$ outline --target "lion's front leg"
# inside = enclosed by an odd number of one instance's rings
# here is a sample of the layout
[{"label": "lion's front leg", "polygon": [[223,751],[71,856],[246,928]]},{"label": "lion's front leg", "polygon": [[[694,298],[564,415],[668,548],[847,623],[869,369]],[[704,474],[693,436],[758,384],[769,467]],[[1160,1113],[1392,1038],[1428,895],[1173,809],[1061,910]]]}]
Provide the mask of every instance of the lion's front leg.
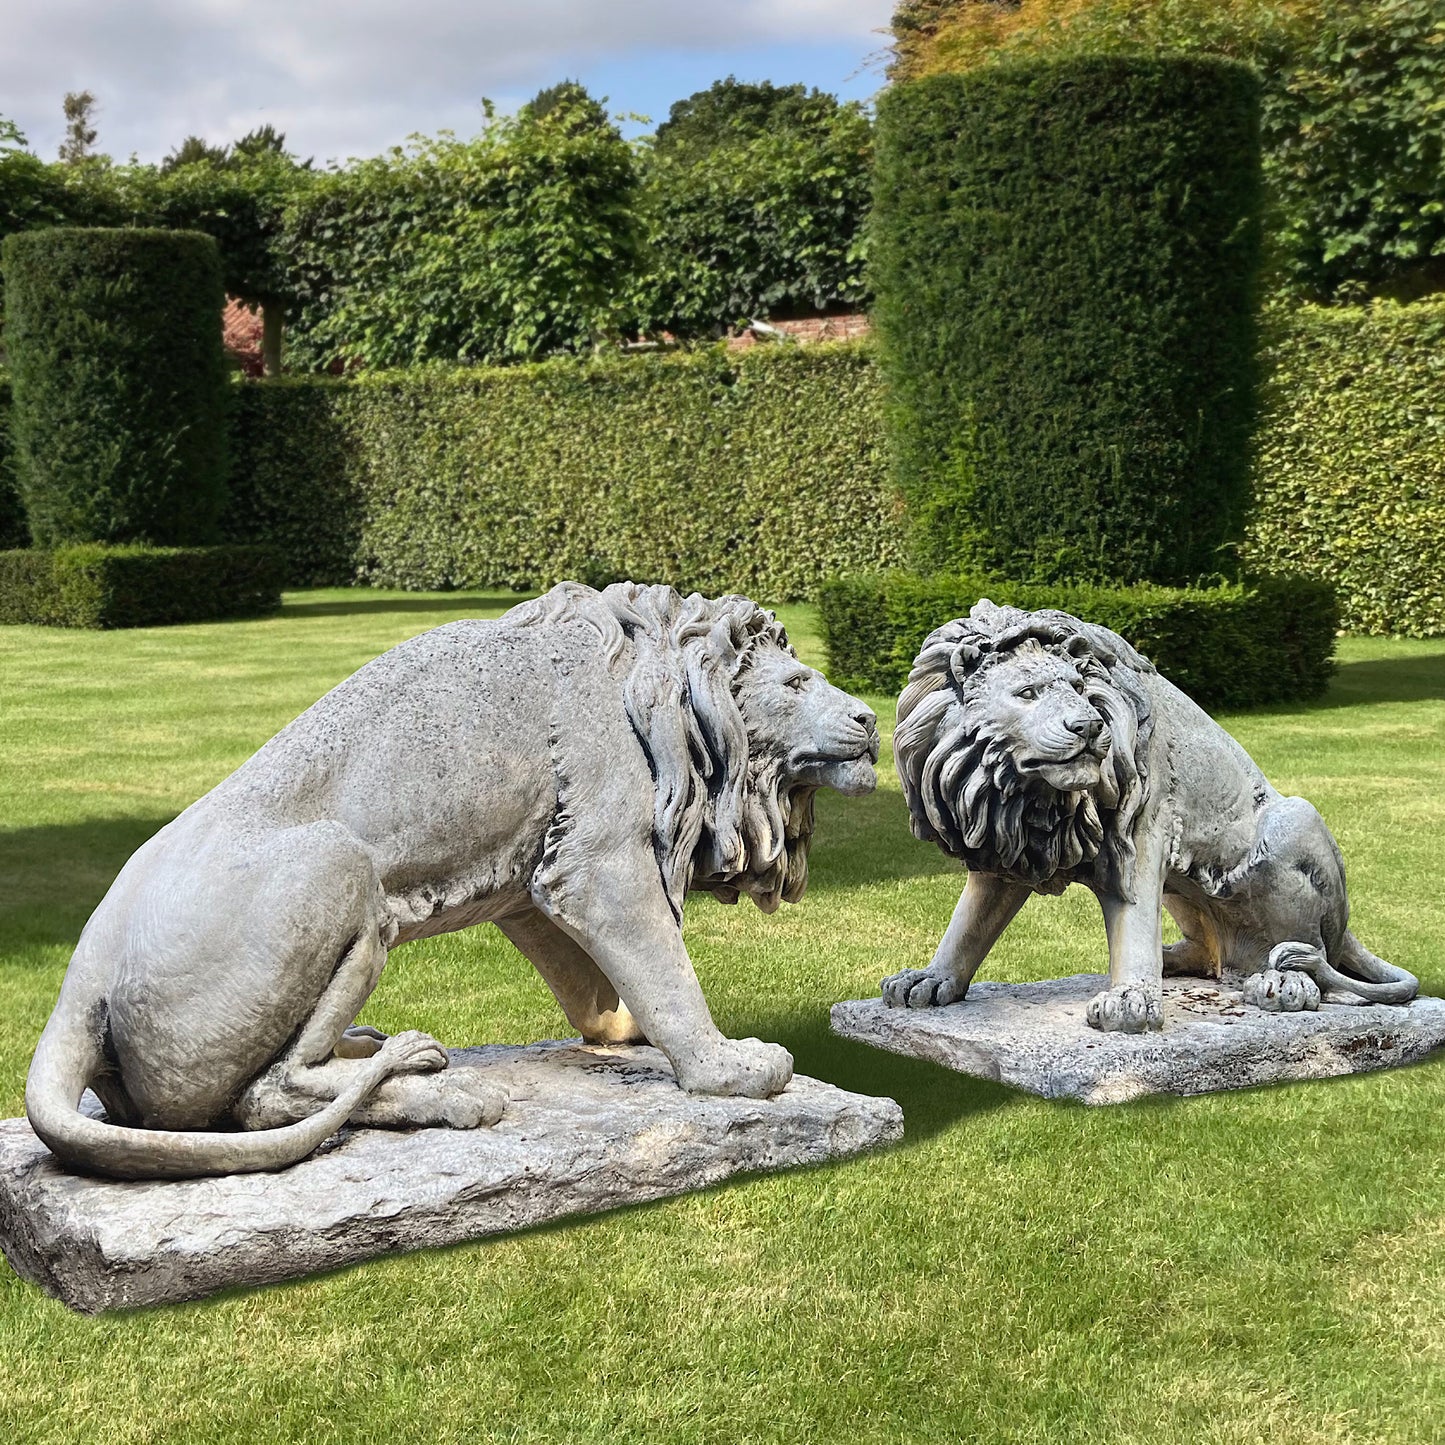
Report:
[{"label": "lion's front leg", "polygon": [[882,980],[882,999],[888,1006],[917,1008],[948,1005],[963,999],[974,976],[1000,935],[1022,907],[1032,891],[1028,886],[991,875],[971,872],[946,931],[927,969],[907,969]]},{"label": "lion's front leg", "polygon": [[573,855],[564,871],[553,866],[547,877],[534,880],[534,899],[539,909],[580,946],[627,1005],[646,1038],[669,1058],[682,1088],[693,1093],[764,1098],[780,1093],[792,1079],[793,1060],[783,1047],[753,1038],[727,1039],[714,1024],[662,883],[651,848],[597,849],[583,861]]},{"label": "lion's front leg", "polygon": [[1110,955],[1110,988],[1090,1001],[1085,1014],[1089,1025],[1102,1030],[1136,1033],[1163,1027],[1162,990],[1163,947],[1162,942],[1163,847],[1160,839],[1150,835],[1160,831],[1146,820],[1138,833],[1135,878],[1136,900],[1132,902],[1114,895],[1100,895]]}]

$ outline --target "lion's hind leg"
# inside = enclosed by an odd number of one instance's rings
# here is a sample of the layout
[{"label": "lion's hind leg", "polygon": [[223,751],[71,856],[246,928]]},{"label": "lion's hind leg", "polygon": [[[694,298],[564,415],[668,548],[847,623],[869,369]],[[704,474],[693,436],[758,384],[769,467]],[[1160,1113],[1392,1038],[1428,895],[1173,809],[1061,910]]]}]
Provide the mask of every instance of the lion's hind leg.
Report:
[{"label": "lion's hind leg", "polygon": [[1419,992],[1415,977],[1369,954],[1347,929],[1349,910],[1342,856],[1319,811],[1302,798],[1280,798],[1260,813],[1252,873],[1239,905],[1250,916],[1242,934],[1237,966],[1246,975],[1246,999],[1263,1008],[1293,1011],[1318,1008],[1322,989],[1326,1001],[1406,1002]]},{"label": "lion's hind leg", "polygon": [[384,1047],[402,1047],[409,1055],[409,1070],[386,1078],[351,1115],[352,1124],[380,1127],[474,1127],[494,1123],[504,1111],[508,1096],[475,1070],[449,1070],[447,1051],[436,1040],[412,1030],[390,1038],[373,1029],[349,1024],[374,989],[386,960],[378,909],[372,909],[361,932],[343,958],[311,1016],[286,1054],[251,1083],[235,1106],[234,1116],[245,1128],[278,1128],[309,1116],[349,1087],[359,1068]]}]

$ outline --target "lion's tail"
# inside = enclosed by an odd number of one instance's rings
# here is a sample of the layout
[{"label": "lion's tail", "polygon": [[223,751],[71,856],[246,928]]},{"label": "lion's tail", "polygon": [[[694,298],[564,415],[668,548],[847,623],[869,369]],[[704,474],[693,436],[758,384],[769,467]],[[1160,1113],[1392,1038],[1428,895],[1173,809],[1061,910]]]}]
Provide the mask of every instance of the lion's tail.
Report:
[{"label": "lion's tail", "polygon": [[1346,928],[1334,953],[1336,959],[1349,973],[1336,968],[1323,949],[1306,944],[1292,942],[1282,943],[1271,951],[1268,965],[1273,968],[1294,968],[1306,972],[1321,986],[1351,993],[1372,1003],[1407,1003],[1418,995],[1419,985],[1415,976],[1373,955]]},{"label": "lion's tail", "polygon": [[29,1072],[26,1089],[26,1113],[36,1134],[62,1162],[77,1169],[125,1179],[180,1178],[278,1169],[302,1160],[343,1125],[358,1106],[397,1066],[386,1050],[366,1061],[373,1067],[357,1069],[357,1078],[342,1094],[315,1114],[296,1123],[272,1130],[225,1132],[179,1131],[124,1127],[83,1114],[78,1106],[85,1088],[107,1067],[98,1031],[90,1026],[74,1002],[61,999],[40,1040]]}]

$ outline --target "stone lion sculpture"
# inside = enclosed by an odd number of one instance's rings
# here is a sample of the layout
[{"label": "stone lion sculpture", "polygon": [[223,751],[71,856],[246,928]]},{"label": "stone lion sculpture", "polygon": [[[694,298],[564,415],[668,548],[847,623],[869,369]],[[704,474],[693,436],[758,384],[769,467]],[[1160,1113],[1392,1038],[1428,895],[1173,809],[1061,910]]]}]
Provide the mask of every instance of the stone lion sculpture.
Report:
[{"label": "stone lion sculpture", "polygon": [[[886,1004],[918,1008],[961,1001],[989,950],[1032,892],[1059,893],[1072,881],[1087,885],[1101,901],[1109,948],[1110,986],[1087,1005],[1087,1022],[1102,1030],[1136,1032],[1162,1026],[1162,973],[1199,974],[1241,982],[1246,999],[1268,1010],[1317,1009],[1323,986],[1333,1001],[1404,1002],[1416,996],[1417,980],[1365,950],[1349,929],[1343,857],[1321,816],[1305,799],[1281,797],[1238,743],[1118,635],[1059,611],[1025,612],[984,601],[926,638],[899,702],[894,756],[916,835],[964,862],[969,879],[930,966],[893,975],[881,984]],[[1162,948],[1161,910],[1166,907],[1183,933],[1183,941]]]},{"label": "stone lion sculpture", "polygon": [[[664,1052],[687,1091],[766,1098],[789,1084],[793,1060],[777,1044],[725,1038],[714,1025],[680,934],[684,893],[697,888],[730,903],[746,893],[766,912],[803,895],[817,789],[860,795],[874,788],[878,740],[873,712],[798,661],[775,617],[739,595],[710,600],[660,587],[563,585],[493,621],[459,621],[413,638],[359,669],[132,856],[86,926],[29,1073],[26,1106],[35,1133],[68,1165],[123,1178],[179,1177],[277,1168],[302,1159],[343,1124],[471,1127],[496,1121],[506,1099],[472,1070],[446,1071],[447,1052],[427,1036],[351,1027],[395,944],[493,921],[534,965],[584,1039],[601,1042],[650,1041]],[[77,1107],[88,1086],[106,1107],[103,1120]]]}]

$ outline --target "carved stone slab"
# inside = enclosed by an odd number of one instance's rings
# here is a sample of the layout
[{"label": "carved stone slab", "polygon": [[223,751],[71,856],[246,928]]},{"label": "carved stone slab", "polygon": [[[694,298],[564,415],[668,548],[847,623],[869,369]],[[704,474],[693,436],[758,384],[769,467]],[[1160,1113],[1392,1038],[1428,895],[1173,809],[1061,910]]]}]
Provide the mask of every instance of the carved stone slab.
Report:
[{"label": "carved stone slab", "polygon": [[648,1047],[588,1047],[576,1041],[453,1050],[452,1067],[485,1068],[510,1090],[511,1103],[497,1126],[475,1130],[345,1130],[311,1158],[284,1171],[175,1182],[116,1182],[64,1173],[21,1118],[0,1122],[0,1245],[17,1272],[84,1313],[197,1298],[229,1286],[263,1284],[354,1263],[387,1252],[448,1244],[704,1188],[739,1173],[777,1170],[850,1156],[897,1140],[902,1136],[902,1112],[894,1100],[853,1094],[799,1075],[784,1093],[768,1101],[683,1094],[664,1056]]},{"label": "carved stone slab", "polygon": [[1277,1082],[1325,1078],[1414,1062],[1445,1043],[1445,999],[1423,997],[1403,1006],[1322,1005],[1317,1012],[1269,1013],[1244,1003],[1236,990],[1203,979],[1164,979],[1164,1030],[1143,1034],[1103,1033],[1086,1025],[1085,1006],[1107,983],[1106,976],[1087,974],[1034,983],[974,982],[965,1001],[937,1009],[888,1008],[879,999],[839,1003],[830,1012],[835,1034],[1052,1098],[1077,1098],[1090,1105],[1120,1103],[1153,1093],[1195,1094]]}]

